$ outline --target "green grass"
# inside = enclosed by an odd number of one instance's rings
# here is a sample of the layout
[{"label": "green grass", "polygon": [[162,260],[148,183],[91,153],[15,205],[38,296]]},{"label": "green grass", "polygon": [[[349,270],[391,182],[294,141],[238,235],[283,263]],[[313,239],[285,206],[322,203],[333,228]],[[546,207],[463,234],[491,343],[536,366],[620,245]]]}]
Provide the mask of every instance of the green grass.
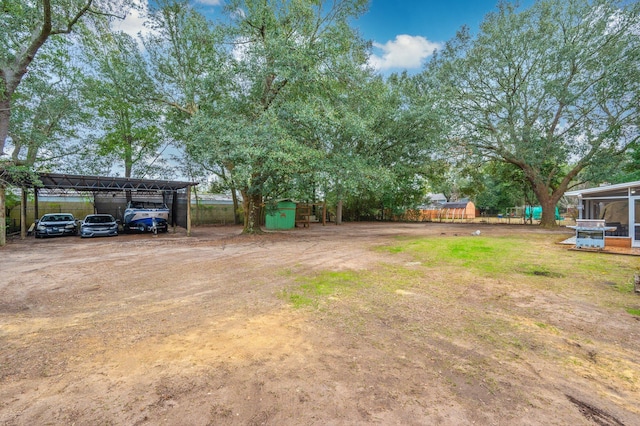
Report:
[{"label": "green grass", "polygon": [[457,378],[450,385],[481,383],[490,391],[496,388],[496,378],[505,366],[533,358],[554,364],[567,374],[588,374],[605,380],[623,371],[631,389],[637,390],[637,380],[632,372],[637,370],[635,361],[622,362],[598,350],[599,341],[590,334],[590,327],[578,330],[573,325],[574,318],[580,318],[591,310],[640,316],[637,296],[633,295],[633,277],[638,267],[638,258],[572,251],[555,243],[558,237],[553,234],[527,234],[516,236],[459,236],[403,237],[375,249],[384,259],[361,270],[315,272],[309,275],[300,274],[302,267],[282,272],[290,284],[281,294],[294,309],[309,309],[304,313],[323,320],[322,324],[333,327],[343,335],[352,336],[356,344],[383,353],[425,353],[452,373],[445,378]]},{"label": "green grass", "polygon": [[[298,276],[290,270],[283,273],[294,279],[296,285],[282,292],[283,296],[296,308],[308,306],[317,307],[334,299],[343,299],[369,288],[374,288],[376,292],[391,294],[400,289],[416,286],[428,291],[432,296],[448,303],[464,296],[467,286],[476,285],[480,279],[500,280],[520,286],[526,286],[559,292],[573,292],[577,284],[590,283],[591,288],[627,294],[633,291],[633,284],[628,277],[633,275],[635,263],[624,257],[596,255],[586,253],[572,252],[554,244],[548,235],[527,235],[500,237],[472,236],[448,236],[424,238],[401,237],[392,244],[375,249],[388,254],[390,261],[362,271],[325,271],[312,276]],[[621,302],[611,302],[622,308]],[[410,262],[411,267],[405,265]]]},{"label": "green grass", "polygon": [[283,295],[295,308],[299,308],[309,306],[317,307],[320,301],[330,297],[338,297],[341,295],[350,294],[363,285],[363,277],[355,271],[337,272],[326,271],[311,277],[302,277],[295,279],[299,285],[294,289],[286,291]]},{"label": "green grass", "polygon": [[640,309],[628,308],[626,310],[629,314],[637,316],[640,316]]},{"label": "green grass", "polygon": [[364,289],[375,287],[376,291],[391,294],[410,285],[422,276],[422,272],[405,268],[400,266],[383,264],[376,268],[364,271],[343,271],[339,272],[325,271],[313,276],[296,277],[296,286],[283,292],[282,296],[290,302],[296,309],[307,306],[316,307],[331,298],[335,299],[349,297]]},{"label": "green grass", "polygon": [[445,237],[441,238],[425,238],[402,241],[396,244],[382,249],[392,254],[397,253],[405,253],[411,255],[415,260],[420,261],[423,265],[431,267],[443,265],[449,265],[453,267],[460,267],[492,275],[510,271],[513,263],[517,263],[521,253],[526,250],[525,244],[519,240],[508,238],[467,237]]},{"label": "green grass", "polygon": [[629,292],[628,280],[619,280],[622,275],[632,274],[633,268],[629,261],[615,256],[591,256],[576,252],[570,252],[553,245],[549,247],[548,236],[531,235],[524,237],[483,237],[467,236],[432,238],[403,239],[394,244],[379,249],[387,252],[391,255],[410,255],[413,261],[419,261],[423,266],[431,268],[441,267],[462,268],[480,276],[491,277],[522,275],[539,278],[546,281],[563,278],[598,279],[614,281],[616,288],[623,292]]}]

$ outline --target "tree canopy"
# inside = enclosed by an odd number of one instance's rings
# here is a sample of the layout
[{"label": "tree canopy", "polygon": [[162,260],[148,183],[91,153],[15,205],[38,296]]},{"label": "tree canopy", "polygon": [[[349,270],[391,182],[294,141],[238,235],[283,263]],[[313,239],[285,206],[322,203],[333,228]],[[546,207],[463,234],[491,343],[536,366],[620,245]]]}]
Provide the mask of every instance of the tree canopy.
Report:
[{"label": "tree canopy", "polygon": [[475,37],[464,27],[418,75],[399,74],[383,77],[367,66],[371,45],[354,29],[353,20],[367,11],[367,0],[228,0],[222,17],[214,23],[198,12],[191,0],[157,0],[146,18],[147,33],[137,38],[112,30],[108,21],[131,6],[128,0],[40,0],[36,2],[0,1],[0,155],[11,149],[5,164],[23,164],[41,168],[93,170],[109,169],[115,157],[127,176],[159,175],[168,170],[150,167],[170,143],[180,156],[180,169],[192,175],[213,175],[234,194],[242,193],[246,232],[259,232],[259,212],[265,201],[283,197],[314,201],[318,197],[344,209],[353,217],[379,217],[419,205],[429,188],[478,198],[483,203],[503,206],[516,203],[524,181],[543,207],[542,225],[554,225],[555,204],[569,187],[584,181],[598,182],[623,163],[626,174],[616,173],[616,180],[636,175],[639,148],[640,48],[640,3],[615,0],[537,0],[530,9],[520,10],[514,3],[502,2],[486,17]]},{"label": "tree canopy", "polygon": [[209,103],[200,105],[190,124],[189,149],[196,157],[208,159],[209,164],[219,164],[229,171],[243,196],[245,215],[245,232],[259,232],[259,212],[265,196],[276,197],[300,177],[313,171],[328,135],[322,132],[327,128],[315,125],[321,120],[323,104],[332,102],[330,85],[339,78],[351,79],[350,72],[365,63],[365,45],[347,24],[348,19],[364,11],[366,2],[359,0],[344,0],[329,2],[305,1],[273,1],[235,0],[227,3],[228,22],[221,30],[228,48],[226,63],[231,77],[224,83],[215,75],[207,76],[218,84],[207,85],[218,94],[221,83],[225,85],[220,97],[208,96]]},{"label": "tree canopy", "polygon": [[1,0],[0,6],[0,156],[4,154],[11,115],[11,107],[14,94],[27,72],[30,65],[36,58],[39,51],[51,37],[70,34],[85,16],[95,16],[102,17],[116,13],[122,13],[127,0],[43,0],[35,2],[29,2],[9,0]]},{"label": "tree canopy", "polygon": [[[118,162],[126,177],[143,177],[147,175],[159,175],[161,166],[158,160],[159,153],[166,144],[161,125],[162,109],[154,100],[156,89],[150,74],[147,63],[139,49],[137,41],[125,33],[112,31],[106,23],[99,24],[91,37],[85,37],[84,49],[86,63],[91,67],[83,83],[83,91],[86,104],[95,117],[91,127],[100,132],[96,135],[94,151],[99,157],[113,158]],[[148,173],[152,169],[156,173]]]},{"label": "tree canopy", "polygon": [[450,119],[449,141],[459,152],[497,159],[512,164],[521,169],[543,208],[542,225],[553,226],[555,205],[573,181],[588,171],[592,176],[600,164],[612,164],[638,137],[640,70],[640,39],[638,35],[640,4],[608,0],[547,0],[536,2],[531,8],[520,12],[511,3],[499,3],[498,11],[488,15],[475,39],[463,28],[424,72],[437,76]]}]

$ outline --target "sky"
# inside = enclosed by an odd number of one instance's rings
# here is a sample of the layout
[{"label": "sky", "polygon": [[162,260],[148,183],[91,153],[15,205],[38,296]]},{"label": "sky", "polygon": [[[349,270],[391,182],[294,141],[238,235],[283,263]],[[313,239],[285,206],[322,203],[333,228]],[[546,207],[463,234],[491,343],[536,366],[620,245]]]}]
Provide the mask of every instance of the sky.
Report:
[{"label": "sky", "polygon": [[[420,71],[425,62],[435,49],[441,48],[446,42],[454,37],[459,29],[466,24],[473,34],[477,31],[486,14],[496,10],[497,0],[416,0],[412,1],[392,0],[370,0],[369,11],[353,23],[364,38],[373,41],[373,55],[370,60],[371,64],[383,73],[406,70],[411,73]],[[523,5],[532,5],[532,0],[519,2]]]},{"label": "sky", "polygon": [[[445,42],[453,38],[458,30],[464,25],[468,26],[472,33],[476,32],[487,13],[495,11],[498,0],[370,0],[368,12],[353,22],[353,26],[358,29],[362,37],[372,42],[373,48],[370,64],[383,74],[405,71],[416,73],[422,69],[424,64],[436,49],[441,48]],[[193,0],[198,9],[210,16],[219,15],[224,0]],[[134,12],[125,21],[118,24],[119,28],[133,35],[143,29],[141,16]],[[519,0],[521,5],[528,8],[535,0]],[[149,0],[138,0],[144,5]]]}]

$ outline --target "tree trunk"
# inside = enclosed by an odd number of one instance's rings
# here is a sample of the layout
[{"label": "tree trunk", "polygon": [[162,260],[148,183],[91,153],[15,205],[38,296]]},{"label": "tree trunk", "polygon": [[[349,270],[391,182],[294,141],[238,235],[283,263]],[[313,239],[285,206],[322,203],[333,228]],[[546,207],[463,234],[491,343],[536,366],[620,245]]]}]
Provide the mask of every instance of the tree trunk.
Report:
[{"label": "tree trunk", "polygon": [[260,227],[260,216],[262,205],[262,194],[249,194],[244,191],[242,192],[243,198],[243,204],[245,216],[243,234],[259,234],[264,233]]},{"label": "tree trunk", "polygon": [[339,200],[337,204],[336,211],[336,225],[338,225],[342,224],[342,219],[343,201],[341,200]]},{"label": "tree trunk", "polygon": [[[5,142],[8,136],[9,124],[10,124],[11,110],[10,99],[9,95],[5,92],[0,94],[0,158],[5,154],[4,152]],[[0,79],[0,84],[2,81]]]},{"label": "tree trunk", "polygon": [[542,209],[540,226],[546,228],[556,228],[558,225],[555,219],[555,209],[560,197],[557,195],[565,193],[557,190],[550,195],[550,188],[543,184],[539,183],[532,185],[534,193],[540,204]]},{"label": "tree trunk", "polygon": [[240,224],[239,209],[239,203],[237,195],[235,188],[232,188],[231,192],[232,196],[233,206],[234,226]]},{"label": "tree trunk", "polygon": [[5,246],[6,244],[6,210],[5,205],[6,187],[0,183],[0,247]]},{"label": "tree trunk", "polygon": [[25,187],[21,187],[21,196],[20,219],[20,237],[22,240],[26,239],[27,229],[27,204],[28,200],[27,193],[28,189]]},{"label": "tree trunk", "polygon": [[541,218],[540,226],[547,228],[553,228],[558,226],[555,218],[556,202],[552,199],[554,198],[550,198],[544,202],[541,202],[542,211]]}]

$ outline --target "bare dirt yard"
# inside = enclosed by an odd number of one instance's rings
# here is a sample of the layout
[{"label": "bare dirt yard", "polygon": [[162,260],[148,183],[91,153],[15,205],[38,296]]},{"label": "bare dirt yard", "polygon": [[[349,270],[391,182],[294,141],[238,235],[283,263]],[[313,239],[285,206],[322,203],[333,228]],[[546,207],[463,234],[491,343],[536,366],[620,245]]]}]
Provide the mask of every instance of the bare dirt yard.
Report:
[{"label": "bare dirt yard", "polygon": [[[86,240],[75,237],[17,240],[0,249],[0,423],[6,425],[467,425],[640,425],[640,320],[629,311],[640,308],[640,297],[627,289],[640,258],[571,251],[557,243],[572,234],[570,230],[546,231],[534,226],[361,223],[304,228],[258,236],[242,236],[238,227],[195,228],[190,238],[181,230],[161,235],[132,235]],[[436,242],[469,237],[477,229],[486,243],[503,238],[512,245],[514,236],[523,241],[512,272],[500,270],[499,262],[483,269],[440,262],[393,246],[419,238]],[[624,271],[625,281],[607,270]]]}]

